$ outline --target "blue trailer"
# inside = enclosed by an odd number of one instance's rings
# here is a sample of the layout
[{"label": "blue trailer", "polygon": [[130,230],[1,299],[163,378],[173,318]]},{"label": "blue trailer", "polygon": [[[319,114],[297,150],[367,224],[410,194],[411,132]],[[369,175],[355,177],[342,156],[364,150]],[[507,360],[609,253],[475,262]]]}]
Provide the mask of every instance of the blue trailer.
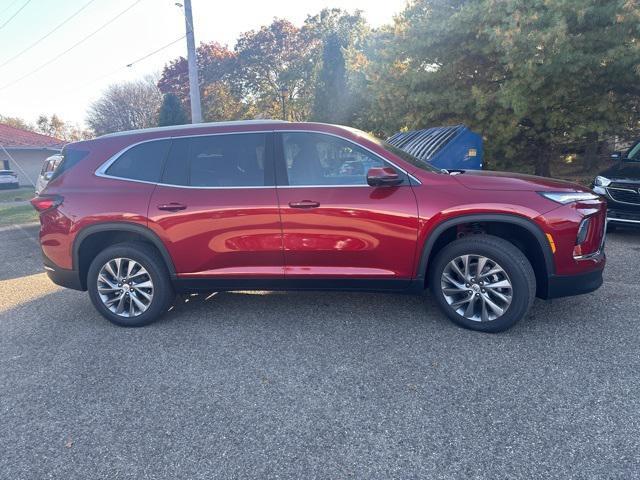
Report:
[{"label": "blue trailer", "polygon": [[464,125],[455,125],[457,126],[439,127],[397,133],[390,137],[387,142],[409,153],[422,160],[430,162],[434,167],[450,170],[460,169],[465,170],[481,170],[483,166],[483,146],[482,137],[468,128]]}]

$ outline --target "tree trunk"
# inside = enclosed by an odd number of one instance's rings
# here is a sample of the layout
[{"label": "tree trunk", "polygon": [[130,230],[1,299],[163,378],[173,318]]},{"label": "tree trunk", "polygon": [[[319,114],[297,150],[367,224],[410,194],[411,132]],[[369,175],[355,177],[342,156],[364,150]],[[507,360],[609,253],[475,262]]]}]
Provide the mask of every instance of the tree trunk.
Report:
[{"label": "tree trunk", "polygon": [[535,175],[549,177],[551,176],[551,163],[552,153],[550,148],[546,148],[542,147],[544,148],[539,149],[537,154],[535,158]]},{"label": "tree trunk", "polygon": [[584,163],[583,167],[585,172],[589,172],[595,170],[598,164],[598,155],[597,151],[598,147],[598,132],[589,132],[586,136],[586,141]]}]

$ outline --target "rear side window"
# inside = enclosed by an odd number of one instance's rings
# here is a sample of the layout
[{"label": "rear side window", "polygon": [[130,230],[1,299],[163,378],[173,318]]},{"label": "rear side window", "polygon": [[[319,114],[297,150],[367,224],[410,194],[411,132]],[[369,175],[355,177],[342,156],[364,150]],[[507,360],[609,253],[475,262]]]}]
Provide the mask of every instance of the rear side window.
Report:
[{"label": "rear side window", "polygon": [[164,164],[171,142],[170,140],[158,140],[143,143],[135,146],[126,151],[106,170],[106,174],[111,176],[134,180],[153,182],[159,182]]},{"label": "rear side window", "polygon": [[72,168],[88,155],[89,151],[70,149],[64,148],[59,159],[54,159],[51,166],[53,169],[53,173],[51,179],[52,180],[58,177],[63,173],[71,169]]},{"label": "rear side window", "polygon": [[183,185],[197,187],[237,187],[262,186],[266,185],[265,178],[266,150],[266,134],[260,133],[248,133],[204,136],[174,139],[162,179],[162,183],[173,185]]}]

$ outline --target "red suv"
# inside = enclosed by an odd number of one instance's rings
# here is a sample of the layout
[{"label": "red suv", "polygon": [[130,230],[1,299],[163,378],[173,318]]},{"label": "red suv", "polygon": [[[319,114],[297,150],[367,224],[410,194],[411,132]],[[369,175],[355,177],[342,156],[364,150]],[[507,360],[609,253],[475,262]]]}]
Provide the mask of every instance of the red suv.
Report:
[{"label": "red suv", "polygon": [[602,283],[606,205],[601,198],[579,185],[538,177],[491,172],[440,170],[363,132],[351,128],[321,124],[268,121],[246,121],[161,128],[113,134],[67,145],[60,163],[45,190],[31,202],[40,213],[40,239],[47,273],[56,284],[88,292],[99,313],[120,326],[140,326],[150,323],[170,308],[176,292],[252,289],[307,289],[421,293],[428,286],[442,309],[457,325],[488,332],[503,331],[525,316],[535,297],[552,298],[595,291]]}]

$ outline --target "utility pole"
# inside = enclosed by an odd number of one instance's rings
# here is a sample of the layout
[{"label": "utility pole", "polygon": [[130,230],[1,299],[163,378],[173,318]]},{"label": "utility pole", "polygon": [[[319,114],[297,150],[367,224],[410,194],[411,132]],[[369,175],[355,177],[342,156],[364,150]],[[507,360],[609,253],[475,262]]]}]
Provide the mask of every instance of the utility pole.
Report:
[{"label": "utility pole", "polygon": [[188,55],[188,68],[190,92],[191,116],[192,123],[202,123],[201,103],[199,87],[198,70],[196,56],[192,13],[191,0],[184,0],[184,9],[186,29],[186,35]]}]

